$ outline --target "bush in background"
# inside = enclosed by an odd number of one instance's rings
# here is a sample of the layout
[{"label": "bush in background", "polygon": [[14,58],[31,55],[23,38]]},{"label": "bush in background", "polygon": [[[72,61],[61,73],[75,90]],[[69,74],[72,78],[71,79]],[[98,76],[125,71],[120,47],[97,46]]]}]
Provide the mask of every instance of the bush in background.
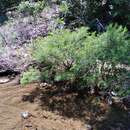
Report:
[{"label": "bush in background", "polygon": [[34,2],[24,1],[20,3],[18,7],[18,11],[23,14],[26,15],[33,15],[34,16],[38,14],[39,13],[44,9],[45,5],[44,1]]},{"label": "bush in background", "polygon": [[61,6],[62,8],[64,4],[64,7],[67,7],[63,9],[67,9],[67,13],[65,10],[65,12],[63,11],[61,16],[64,20],[66,24],[69,28],[82,26],[82,25],[86,26],[86,25],[91,27],[95,19],[99,19],[102,24],[106,26],[108,24],[112,22],[117,23],[121,25],[128,26],[126,27],[130,28],[130,23],[129,25],[130,17],[130,1],[128,0],[91,0],[63,0],[65,1],[61,1]]},{"label": "bush in background", "polygon": [[129,23],[130,19],[130,1],[128,0],[112,0],[113,7],[114,7],[112,11],[113,19],[114,22],[116,22],[121,25],[127,26],[130,31],[130,21]]}]

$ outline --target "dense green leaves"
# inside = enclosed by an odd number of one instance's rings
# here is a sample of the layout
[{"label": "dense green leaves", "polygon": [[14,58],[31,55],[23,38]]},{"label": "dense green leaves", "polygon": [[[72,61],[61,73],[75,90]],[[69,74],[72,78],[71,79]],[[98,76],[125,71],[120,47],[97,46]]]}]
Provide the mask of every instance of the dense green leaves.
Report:
[{"label": "dense green leaves", "polygon": [[41,1],[34,3],[32,3],[28,1],[24,1],[20,3],[18,7],[18,10],[19,12],[24,14],[35,15],[41,11],[42,11],[45,6],[45,4],[43,0],[41,3]]},{"label": "dense green leaves", "polygon": [[28,71],[23,73],[21,78],[20,83],[23,85],[25,85],[32,82],[38,81],[40,78],[40,72],[36,69],[32,68],[31,67]]},{"label": "dense green leaves", "polygon": [[127,62],[130,57],[129,53],[130,51],[130,42],[127,36],[127,31],[126,29],[116,25],[114,26],[110,25],[105,33],[97,36],[93,33],[88,32],[87,28],[80,28],[73,32],[69,30],[59,30],[51,34],[47,37],[38,39],[35,42],[35,47],[33,53],[34,58],[46,67],[41,68],[42,74],[44,80],[53,81],[64,81],[79,82],[74,86],[83,87],[93,87],[93,88],[97,87],[103,90],[117,90],[121,82],[125,78],[126,74],[125,68],[119,67]]},{"label": "dense green leaves", "polygon": [[103,33],[100,37],[99,35],[99,44],[102,44],[102,49],[103,47],[101,60],[104,60],[112,62],[116,64],[119,63],[126,63],[124,62],[129,61],[129,54],[130,44],[128,39],[127,41],[128,37],[127,30],[126,28],[122,28],[122,26],[118,27],[116,24],[114,27],[111,25],[107,28],[107,32]]}]

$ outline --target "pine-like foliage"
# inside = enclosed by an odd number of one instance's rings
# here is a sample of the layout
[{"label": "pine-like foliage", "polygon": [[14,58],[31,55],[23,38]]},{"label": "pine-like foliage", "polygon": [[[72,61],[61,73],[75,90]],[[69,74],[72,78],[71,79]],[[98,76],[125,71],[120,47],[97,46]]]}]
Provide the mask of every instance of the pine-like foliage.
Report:
[{"label": "pine-like foliage", "polygon": [[[127,36],[127,32],[126,29],[116,25],[114,26],[110,25],[105,33],[97,36],[93,33],[89,33],[86,28],[80,28],[73,32],[69,30],[59,30],[51,34],[45,38],[40,38],[35,41],[33,55],[36,61],[40,62],[44,67],[41,68],[42,74],[42,79],[49,81],[70,81],[75,84],[78,88],[84,87],[95,88],[99,88],[103,90],[117,90],[121,84],[121,82],[127,74],[125,70],[126,69],[120,66],[128,63],[130,56],[129,54],[130,50],[130,41]],[[123,75],[123,78],[120,77]]]},{"label": "pine-like foliage", "polygon": [[20,83],[23,85],[25,85],[32,82],[38,81],[40,78],[40,72],[36,69],[32,68],[31,67],[28,71],[23,73],[21,78]]}]

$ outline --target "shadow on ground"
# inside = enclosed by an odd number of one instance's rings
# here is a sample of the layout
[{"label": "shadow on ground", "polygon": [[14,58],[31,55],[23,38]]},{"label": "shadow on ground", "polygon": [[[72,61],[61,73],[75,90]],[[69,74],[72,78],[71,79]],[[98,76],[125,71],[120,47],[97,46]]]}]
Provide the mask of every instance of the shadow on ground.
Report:
[{"label": "shadow on ground", "polygon": [[79,119],[85,123],[92,125],[94,128],[95,126],[95,130],[130,130],[127,128],[130,128],[130,116],[129,116],[127,111],[122,110],[121,108],[117,108],[116,106],[111,106],[113,107],[108,106],[105,102],[101,101],[100,101],[98,97],[88,96],[86,95],[88,94],[81,95],[71,92],[72,93],[63,91],[60,89],[59,88],[50,86],[51,87],[37,88],[30,93],[31,94],[25,95],[23,97],[23,101],[27,101],[32,102],[32,103],[37,101],[42,109],[44,110],[48,110],[53,112],[57,112],[58,114],[68,118]]},{"label": "shadow on ground", "polygon": [[130,130],[130,115],[128,115],[128,112],[121,109],[115,106],[114,106],[112,107],[111,107],[109,111],[104,116],[104,120],[100,121],[99,120],[96,124],[96,130]]}]

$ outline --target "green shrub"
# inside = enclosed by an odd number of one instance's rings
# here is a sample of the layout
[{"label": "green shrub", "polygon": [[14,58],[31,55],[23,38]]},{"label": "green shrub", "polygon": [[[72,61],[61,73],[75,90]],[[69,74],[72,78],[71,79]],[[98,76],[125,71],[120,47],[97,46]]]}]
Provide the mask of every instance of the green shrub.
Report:
[{"label": "green shrub", "polygon": [[[38,39],[34,42],[36,42],[36,49],[33,54],[36,60],[45,63],[43,64],[47,64],[47,66],[45,70],[47,72],[49,68],[49,72],[47,73],[50,73],[48,79],[51,77],[53,80],[53,78],[55,79],[59,74],[62,75],[62,71],[64,73],[73,73],[72,68],[80,58],[81,55],[78,53],[84,51],[84,47],[85,43],[84,44],[87,35],[90,35],[87,32],[86,28],[83,28],[76,31],[77,32],[72,32],[69,30],[65,30],[61,31],[59,30],[55,32],[49,36],[43,39],[43,38]],[[54,77],[52,77],[51,73],[54,74]],[[69,78],[64,76],[63,76],[65,78]]]},{"label": "green shrub", "polygon": [[107,30],[107,31],[102,34],[97,36],[95,33],[89,33],[87,28],[80,28],[73,32],[67,29],[63,30],[59,30],[54,32],[45,38],[40,38],[35,41],[33,55],[36,61],[44,65],[44,66],[41,70],[43,79],[51,82],[60,81],[69,81],[73,83],[75,87],[81,88],[84,87],[94,88],[99,88],[104,91],[109,90],[117,90],[120,88],[121,82],[127,74],[124,68],[120,67],[123,64],[129,64],[128,62],[130,58],[129,51],[130,53],[130,41],[127,36],[127,31],[126,29],[116,25],[114,26],[110,25]]},{"label": "green shrub", "polygon": [[42,11],[45,6],[45,5],[44,1],[35,2],[34,4],[34,2],[32,3],[28,2],[30,1],[25,1],[24,3],[24,1],[20,3],[18,7],[18,11],[21,13],[26,14],[35,15],[41,11]]},{"label": "green shrub", "polygon": [[59,7],[60,7],[60,11],[65,14],[68,13],[69,9],[69,4],[65,1],[61,3]]},{"label": "green shrub", "polygon": [[37,69],[31,68],[29,70],[23,73],[21,78],[20,82],[22,85],[26,85],[26,84],[37,81],[40,79],[40,73]]}]

